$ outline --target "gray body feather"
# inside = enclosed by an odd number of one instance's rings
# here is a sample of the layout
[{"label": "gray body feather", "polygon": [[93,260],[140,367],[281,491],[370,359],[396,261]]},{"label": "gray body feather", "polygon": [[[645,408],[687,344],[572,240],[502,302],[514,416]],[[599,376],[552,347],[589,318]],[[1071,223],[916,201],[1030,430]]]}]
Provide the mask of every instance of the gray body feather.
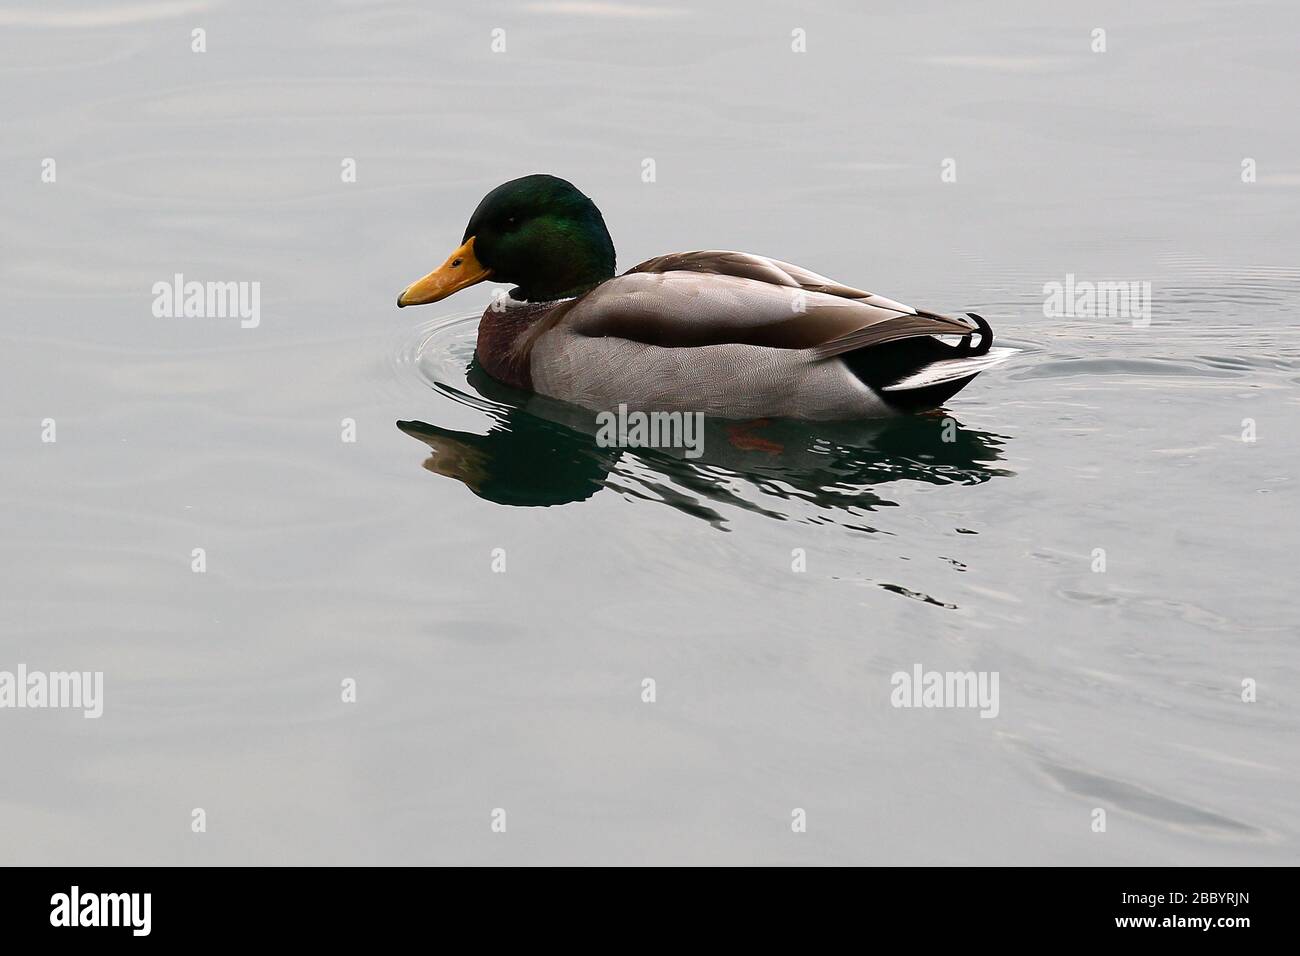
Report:
[{"label": "gray body feather", "polygon": [[706,251],[660,256],[602,283],[585,295],[560,303],[518,343],[536,392],[590,408],[611,409],[620,404],[639,410],[694,411],[727,418],[786,417],[827,420],[877,417],[895,413],[887,394],[968,378],[1006,358],[1012,349],[952,358],[902,370],[898,379],[877,390],[838,357],[855,352],[855,362],[870,361],[872,348],[923,336],[968,336],[978,329],[970,318],[926,312],[840,283],[790,264],[745,253]]}]

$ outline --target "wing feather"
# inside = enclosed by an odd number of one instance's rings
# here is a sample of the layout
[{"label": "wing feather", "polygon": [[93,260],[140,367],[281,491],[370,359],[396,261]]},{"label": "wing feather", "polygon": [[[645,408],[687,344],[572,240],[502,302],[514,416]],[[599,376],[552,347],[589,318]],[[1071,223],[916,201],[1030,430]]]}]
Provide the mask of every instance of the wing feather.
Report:
[{"label": "wing feather", "polygon": [[710,250],[669,254],[643,262],[579,299],[563,321],[577,332],[591,336],[612,336],[673,349],[728,344],[742,344],[785,349],[812,349],[814,359],[824,359],[869,346],[924,335],[968,335],[976,329],[968,319],[926,312],[866,291],[849,287],[790,263],[734,251]]}]

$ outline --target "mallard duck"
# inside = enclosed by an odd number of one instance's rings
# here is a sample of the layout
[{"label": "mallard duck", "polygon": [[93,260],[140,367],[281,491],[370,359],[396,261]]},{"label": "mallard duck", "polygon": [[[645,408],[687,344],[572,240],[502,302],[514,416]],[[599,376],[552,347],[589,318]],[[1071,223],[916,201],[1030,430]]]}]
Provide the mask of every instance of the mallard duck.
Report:
[{"label": "mallard duck", "polygon": [[398,297],[398,307],[436,302],[487,279],[517,286],[488,307],[478,329],[477,358],[484,371],[502,383],[600,411],[626,404],[629,409],[695,412],[726,418],[860,419],[935,408],[1015,349],[992,348],[992,329],[979,315],[947,315],[916,309],[775,259],[732,251],[695,251],[658,256],[616,276],[614,246],[599,208],[571,183],[550,175],[531,175],[505,183],[488,193],[471,216],[461,244],[440,267],[407,287]]}]

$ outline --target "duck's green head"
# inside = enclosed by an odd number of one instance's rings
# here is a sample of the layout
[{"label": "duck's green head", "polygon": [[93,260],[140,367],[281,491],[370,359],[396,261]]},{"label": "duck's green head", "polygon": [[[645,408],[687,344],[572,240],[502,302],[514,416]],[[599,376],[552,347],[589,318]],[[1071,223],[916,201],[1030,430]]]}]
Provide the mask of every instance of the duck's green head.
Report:
[{"label": "duck's green head", "polygon": [[593,202],[570,183],[554,176],[539,174],[513,180],[494,189],[479,203],[466,228],[462,243],[441,267],[408,286],[398,297],[398,307],[436,302],[462,289],[486,279],[516,285],[511,297],[528,301],[547,301],[579,294],[614,275],[615,250],[601,214]]}]

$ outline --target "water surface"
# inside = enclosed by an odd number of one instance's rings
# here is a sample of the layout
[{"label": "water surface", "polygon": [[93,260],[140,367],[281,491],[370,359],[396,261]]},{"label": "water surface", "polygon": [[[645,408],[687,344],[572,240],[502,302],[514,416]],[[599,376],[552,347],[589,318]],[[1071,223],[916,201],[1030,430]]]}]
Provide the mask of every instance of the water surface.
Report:
[{"label": "water surface", "polygon": [[[978,10],[932,4],[722,5],[334,3],[270,5],[162,1],[113,4],[16,4],[0,13],[3,348],[2,668],[103,670],[106,713],[0,710],[0,847],[13,863],[1296,863],[1300,849],[1296,480],[1300,385],[1300,137],[1295,122],[1297,12],[1286,3],[1094,4],[1085,14],[1013,1]],[[963,390],[946,408],[957,438],[943,441],[944,415],[836,426],[710,424],[704,456],[600,448],[570,415],[495,387],[472,367],[474,323],[493,291],[484,285],[427,310],[395,310],[395,293],[450,252],[484,191],[535,170],[570,178],[603,208],[624,267],[673,249],[737,248],[779,257],[907,302],[982,313],[1022,355]],[[891,708],[890,675],[914,666],[1000,673],[1000,714]],[[261,320],[155,318],[151,286],[174,276],[261,283]],[[1044,317],[1045,282],[1149,281],[1152,319]],[[794,807],[808,811],[808,833],[790,832]],[[1107,53],[1089,51],[1093,28],[1107,29]],[[807,30],[808,53],[791,53],[792,29]],[[208,832],[191,833],[192,808],[207,810]],[[496,807],[508,810],[508,833],[489,830]],[[207,53],[190,52],[193,28],[207,30]],[[206,549],[207,573],[191,572],[192,549]]]}]

